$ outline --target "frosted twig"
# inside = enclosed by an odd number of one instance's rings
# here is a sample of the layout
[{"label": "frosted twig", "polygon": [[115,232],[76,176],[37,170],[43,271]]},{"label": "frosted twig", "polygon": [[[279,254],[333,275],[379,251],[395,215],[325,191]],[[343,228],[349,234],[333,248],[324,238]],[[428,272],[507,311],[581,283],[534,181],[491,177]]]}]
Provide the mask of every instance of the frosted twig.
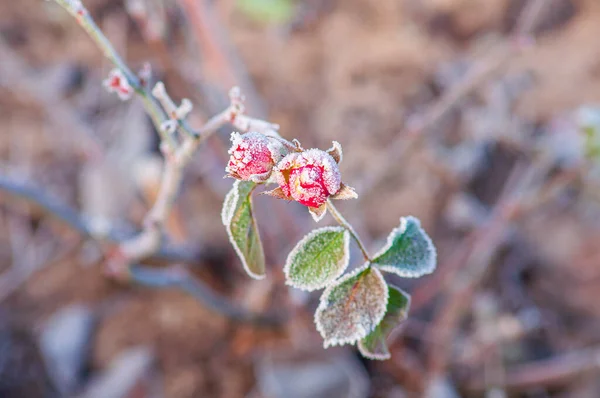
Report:
[{"label": "frosted twig", "polygon": [[[78,0],[55,0],[55,2],[64,8],[74,17],[77,22],[88,34],[101,50],[106,58],[110,60],[115,66],[124,76],[129,84],[139,96],[155,127],[161,136],[161,139],[168,144],[173,151],[177,144],[174,137],[162,131],[161,126],[166,119],[165,114],[158,103],[141,83],[137,75],[132,72],[116,51],[110,42],[96,24],[83,4]],[[195,134],[187,125],[181,127],[187,130],[190,136]]]},{"label": "frosted twig", "polygon": [[[163,227],[174,203],[183,175],[183,171],[199,146],[207,137],[229,122],[235,122],[241,114],[240,99],[239,88],[233,87],[230,93],[232,100],[229,107],[217,115],[208,120],[205,125],[192,136],[184,136],[181,143],[173,153],[167,153],[165,160],[165,167],[157,198],[153,206],[145,218],[143,231],[136,237],[125,242],[120,247],[120,252],[126,264],[132,264],[154,253],[160,247],[163,233]],[[154,91],[160,96],[167,95],[160,81]],[[162,99],[167,106],[171,106],[166,97]],[[172,110],[176,113],[177,109]]]}]

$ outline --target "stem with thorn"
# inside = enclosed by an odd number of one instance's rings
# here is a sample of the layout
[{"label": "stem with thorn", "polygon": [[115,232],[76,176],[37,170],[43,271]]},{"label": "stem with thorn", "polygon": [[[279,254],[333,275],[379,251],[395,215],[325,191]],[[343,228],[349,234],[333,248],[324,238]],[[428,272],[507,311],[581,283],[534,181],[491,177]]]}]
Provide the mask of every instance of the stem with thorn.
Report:
[{"label": "stem with thorn", "polygon": [[334,219],[343,227],[348,230],[352,237],[354,239],[362,253],[365,260],[369,262],[371,261],[370,255],[369,255],[367,250],[361,239],[352,226],[342,215],[333,204],[329,199],[327,202],[327,207],[331,213]]}]

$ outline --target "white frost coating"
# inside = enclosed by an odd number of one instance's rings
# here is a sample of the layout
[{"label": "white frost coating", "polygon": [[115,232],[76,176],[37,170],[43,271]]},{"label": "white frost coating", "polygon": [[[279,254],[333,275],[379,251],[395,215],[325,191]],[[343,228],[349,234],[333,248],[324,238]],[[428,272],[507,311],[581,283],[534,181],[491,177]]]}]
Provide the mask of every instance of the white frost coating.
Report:
[{"label": "white frost coating", "polygon": [[389,352],[385,354],[379,354],[370,352],[363,344],[363,340],[360,340],[357,345],[357,347],[362,356],[368,359],[375,360],[387,360],[391,358],[391,354]]},{"label": "white frost coating", "polygon": [[[335,303],[329,303],[330,295],[345,282],[369,268],[369,262],[364,265],[347,274],[325,289],[322,295],[314,318],[316,327],[324,340],[324,348],[338,345],[353,344],[365,337],[380,323],[386,312],[388,297],[388,287],[382,275],[377,269],[371,268],[370,273],[366,278],[373,277],[376,285],[362,286],[363,292],[352,291],[354,302],[346,303],[339,308],[335,308]],[[362,308],[356,305],[356,298],[363,299]],[[373,287],[379,288],[381,292],[374,292]],[[349,310],[350,312],[340,312]]]},{"label": "white frost coating", "polygon": [[[315,149],[313,148],[300,153],[291,153],[286,156],[278,163],[276,168],[278,171],[287,170],[294,168],[299,168],[308,165],[323,166],[323,180],[327,191],[331,196],[339,191],[341,184],[341,175],[337,164],[331,155],[319,149]],[[285,184],[286,180],[277,180],[281,185]]]},{"label": "white frost coating", "polygon": [[121,70],[117,68],[113,68],[109,73],[108,77],[103,81],[103,85],[108,92],[112,93],[116,93],[121,100],[125,101],[129,99],[133,96],[134,91],[127,79]]},{"label": "white frost coating", "polygon": [[236,209],[239,196],[239,182],[240,181],[236,180],[233,185],[232,189],[228,192],[224,200],[223,206],[221,214],[222,222],[224,226],[228,226],[230,224]]},{"label": "white frost coating", "polygon": [[310,214],[315,222],[318,222],[323,219],[327,212],[327,207],[323,205],[324,209],[320,211],[320,208],[314,209],[316,208],[308,208]]},{"label": "white frost coating", "polygon": [[[223,223],[226,229],[230,242],[241,261],[245,271],[251,277],[258,280],[264,279],[266,275],[262,274],[258,274],[251,270],[246,259],[246,256],[236,242],[231,229],[232,225],[232,221],[239,204],[240,197],[239,192],[239,186],[242,182],[237,179],[234,183],[232,188],[226,196],[224,202],[221,215]],[[260,236],[259,238],[258,237],[260,243]],[[258,230],[256,232],[258,235]]]},{"label": "white frost coating", "polygon": [[[411,278],[416,278],[431,273],[435,270],[437,261],[437,254],[436,249],[431,239],[422,228],[418,218],[412,216],[400,217],[400,226],[392,230],[387,239],[386,245],[373,257],[374,266],[386,272],[394,273],[402,277]],[[377,259],[393,247],[395,238],[402,235],[407,231],[409,223],[414,223],[419,230],[421,238],[426,245],[424,259],[425,262],[421,264],[416,264],[419,259],[413,259],[415,264],[398,264],[378,263]],[[413,265],[415,269],[408,269]]]},{"label": "white frost coating", "polygon": [[232,145],[228,152],[230,159],[226,168],[226,172],[232,174],[234,177],[259,183],[265,182],[270,177],[272,168],[287,152],[279,140],[267,136],[258,132],[252,131],[241,135],[236,132],[232,132],[231,137]]},{"label": "white frost coating", "polygon": [[399,227],[393,229],[389,235],[388,235],[386,243],[372,258],[377,258],[383,254],[390,249],[393,245],[395,236],[404,234],[406,231],[409,219],[415,220],[420,227],[420,220],[412,216],[408,216],[400,218],[400,223]]},{"label": "white frost coating", "polygon": [[[385,328],[380,336],[383,340],[383,344],[384,352],[375,352],[366,347],[365,344],[366,338],[359,341],[357,345],[360,353],[366,358],[376,360],[386,360],[391,358],[391,355],[388,349],[386,341],[396,330],[399,330],[403,323],[407,319],[409,309],[411,305],[411,296],[396,286],[390,285],[388,287],[390,296],[392,290],[398,291],[406,299],[406,303],[404,307],[394,309],[393,313],[388,312],[389,308],[386,308],[386,313],[380,324],[376,328]],[[388,295],[388,305],[390,305],[390,300]]]},{"label": "white frost coating", "polygon": [[233,237],[230,226],[226,226],[226,228],[229,238],[231,244],[234,248],[236,252],[242,263],[244,269],[248,275],[252,278],[258,280],[262,280],[267,276],[264,274],[257,274],[249,268],[248,264],[244,255],[241,250],[238,246]]},{"label": "white frost coating", "polygon": [[[341,276],[346,269],[349,263],[349,250],[350,234],[344,227],[324,227],[312,231],[301,239],[289,254],[286,260],[283,271],[286,278],[286,285],[303,290],[310,291],[318,290],[327,286]],[[330,259],[336,262],[333,266],[335,268],[335,272],[319,282],[307,283],[297,279],[290,275],[292,266],[296,257],[301,253],[302,249],[305,249],[307,244],[320,235],[329,232],[340,232],[344,234],[343,239],[343,254],[341,258],[337,259]],[[313,267],[321,267],[321,264],[312,264]]]},{"label": "white frost coating", "polygon": [[326,151],[329,155],[331,155],[338,164],[343,160],[343,153],[341,145],[338,141],[332,141],[332,147]]}]

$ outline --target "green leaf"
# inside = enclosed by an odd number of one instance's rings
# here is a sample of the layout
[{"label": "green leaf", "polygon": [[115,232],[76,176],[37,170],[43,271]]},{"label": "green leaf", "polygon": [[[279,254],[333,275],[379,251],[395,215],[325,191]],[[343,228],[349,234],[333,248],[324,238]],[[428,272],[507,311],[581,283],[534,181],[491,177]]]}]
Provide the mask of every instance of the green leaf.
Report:
[{"label": "green leaf", "polygon": [[383,319],[386,309],[388,298],[388,287],[379,270],[372,268],[368,263],[341,278],[323,292],[320,300],[320,304],[315,314],[315,323],[318,331],[324,339],[324,347],[348,344],[353,344],[367,336]]},{"label": "green leaf", "polygon": [[293,17],[294,11],[294,5],[292,0],[238,0],[237,5],[240,10],[248,16],[260,22],[273,23],[284,23],[289,21]]},{"label": "green leaf", "polygon": [[250,276],[256,279],[263,279],[265,276],[265,261],[262,243],[254,216],[253,211],[251,194],[257,185],[253,182],[237,180],[234,184],[230,192],[226,195],[223,206],[222,213],[222,221],[225,226],[231,242],[238,255],[241,260],[245,270]]},{"label": "green leaf", "polygon": [[349,233],[344,227],[325,227],[312,231],[303,238],[288,255],[284,269],[284,273],[286,277],[286,284],[299,289],[310,291],[317,290],[325,287],[342,275],[349,263]]},{"label": "green leaf", "polygon": [[397,287],[390,285],[388,301],[385,316],[376,328],[366,337],[358,343],[359,350],[363,356],[370,359],[385,360],[391,357],[385,340],[390,336],[395,328],[407,318],[410,305],[410,296]]},{"label": "green leaf", "polygon": [[375,255],[372,262],[374,266],[384,271],[394,273],[402,277],[416,278],[430,273],[434,271],[436,266],[436,250],[430,238],[421,227],[418,219],[411,216],[400,218],[400,226],[394,229],[388,237],[387,242],[380,252]]}]

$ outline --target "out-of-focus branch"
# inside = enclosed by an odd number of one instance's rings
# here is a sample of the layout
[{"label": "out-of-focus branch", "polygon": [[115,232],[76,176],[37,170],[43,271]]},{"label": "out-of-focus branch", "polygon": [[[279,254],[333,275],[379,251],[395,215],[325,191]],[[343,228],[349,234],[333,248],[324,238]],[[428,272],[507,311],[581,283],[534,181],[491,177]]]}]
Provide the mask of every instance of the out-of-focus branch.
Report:
[{"label": "out-of-focus branch", "polygon": [[[121,231],[114,229],[105,229],[88,220],[76,210],[38,188],[33,184],[0,175],[0,191],[5,194],[20,200],[23,200],[39,208],[45,213],[61,222],[82,236],[100,241],[105,241],[111,243],[117,243],[131,235],[125,231]],[[149,260],[164,262],[176,262],[193,263],[198,261],[199,253],[187,249],[164,246],[161,246],[151,257]]]},{"label": "out-of-focus branch", "polygon": [[[223,125],[230,123],[243,132],[250,130],[277,135],[278,126],[261,120],[250,118],[244,115],[244,99],[238,87],[229,90],[230,104],[226,109],[210,119],[200,130],[195,131],[189,128],[186,119],[192,108],[191,100],[183,100],[180,106],[176,106],[168,94],[162,82],[158,82],[150,94],[146,82],[142,83],[141,79],[131,71],[96,24],[80,0],[54,0],[73,15],[81,27],[88,33],[105,55],[115,66],[128,83],[141,98],[161,137],[161,148],[165,156],[165,164],[160,187],[155,203],[146,216],[142,231],[134,237],[119,241],[119,246],[108,261],[108,270],[113,276],[142,283],[149,282],[148,278],[140,276],[140,268],[131,268],[141,261],[157,253],[162,245],[165,223],[175,202],[183,177],[183,172],[201,143]],[[224,311],[224,315],[251,322],[257,322],[257,317],[241,309],[236,309],[228,303],[218,298],[187,274],[180,275],[175,280],[167,274],[154,274],[153,276],[154,285],[161,283],[165,286],[175,286],[192,294],[200,301],[218,311]],[[176,140],[175,131],[180,131],[180,138]]]},{"label": "out-of-focus branch", "polygon": [[218,313],[226,316],[230,319],[237,322],[251,323],[260,326],[275,326],[279,325],[284,321],[284,317],[274,315],[253,313],[233,305],[216,294],[201,281],[189,274],[186,269],[179,267],[173,267],[165,269],[156,269],[138,265],[130,267],[131,278],[141,285],[160,288],[171,288],[176,287],[188,293],[197,299],[209,308]]},{"label": "out-of-focus branch", "polygon": [[437,342],[435,349],[430,350],[429,357],[429,372],[431,381],[438,376],[443,375],[447,368],[450,355],[451,340],[456,330],[456,326],[468,308],[464,303],[469,303],[477,285],[485,275],[494,256],[500,246],[504,241],[509,227],[518,213],[519,207],[532,187],[537,186],[546,175],[552,164],[549,159],[541,158],[528,165],[518,163],[514,167],[497,204],[488,222],[478,229],[473,240],[469,242],[465,252],[451,259],[460,263],[450,263],[445,267],[439,268],[448,268],[461,271],[455,273],[452,279],[447,280],[444,289],[446,296],[443,307],[438,310],[430,326],[431,339]]},{"label": "out-of-focus branch", "polygon": [[101,156],[103,149],[99,141],[90,127],[78,118],[75,114],[63,101],[57,100],[57,94],[48,90],[41,90],[39,82],[29,71],[29,67],[19,55],[9,47],[7,43],[0,36],[0,52],[2,55],[2,62],[0,62],[0,87],[5,86],[10,90],[16,93],[25,94],[36,101],[44,111],[45,115],[53,124],[56,130],[73,132],[77,132],[82,139],[72,140],[80,148],[82,147],[85,152],[95,157]]},{"label": "out-of-focus branch", "polygon": [[[161,127],[167,118],[159,103],[155,100],[136,74],[131,71],[131,70],[116,51],[110,42],[98,27],[83,4],[78,0],[55,0],[55,2],[67,10],[94,41],[101,50],[107,59],[111,61],[121,72],[131,86],[139,96],[143,103],[146,110],[153,122],[163,141],[167,143],[172,150],[177,146],[174,137],[166,132]],[[180,127],[190,135],[194,135],[193,131],[187,124],[184,124]]]},{"label": "out-of-focus branch", "polygon": [[[474,63],[462,79],[443,94],[437,101],[427,108],[423,114],[413,117],[386,150],[391,158],[403,159],[422,143],[426,137],[426,133],[459,104],[461,100],[473,92],[485,83],[515,57],[529,47],[532,32],[544,6],[548,0],[534,0],[529,2],[519,17],[518,23],[509,39],[501,42],[487,52],[484,57]],[[387,172],[390,168],[384,162],[374,163],[374,169],[369,171],[368,176],[359,186],[360,190],[364,192],[374,191],[375,187],[387,176]]]},{"label": "out-of-focus branch", "polygon": [[[600,347],[588,348],[560,355],[547,359],[525,364],[515,366],[507,371],[504,388],[509,391],[515,392],[525,390],[530,388],[553,387],[562,385],[582,375],[600,372]],[[485,390],[485,386],[480,382],[474,380],[468,384],[468,389],[475,392],[481,392]]]},{"label": "out-of-focus branch", "polygon": [[[259,120],[250,118],[244,115],[244,99],[239,89],[235,87],[230,90],[230,106],[219,114],[213,117],[198,131],[194,137],[183,137],[183,143],[172,153],[166,155],[165,168],[156,201],[146,217],[143,231],[135,237],[122,243],[120,247],[120,264],[114,264],[118,267],[115,271],[119,272],[119,268],[135,263],[155,253],[160,247],[163,234],[164,225],[173,206],[183,177],[183,171],[200,145],[205,139],[224,125],[231,123],[241,131],[261,131],[272,134],[277,134],[278,126]],[[160,95],[167,95],[161,91]]]}]

